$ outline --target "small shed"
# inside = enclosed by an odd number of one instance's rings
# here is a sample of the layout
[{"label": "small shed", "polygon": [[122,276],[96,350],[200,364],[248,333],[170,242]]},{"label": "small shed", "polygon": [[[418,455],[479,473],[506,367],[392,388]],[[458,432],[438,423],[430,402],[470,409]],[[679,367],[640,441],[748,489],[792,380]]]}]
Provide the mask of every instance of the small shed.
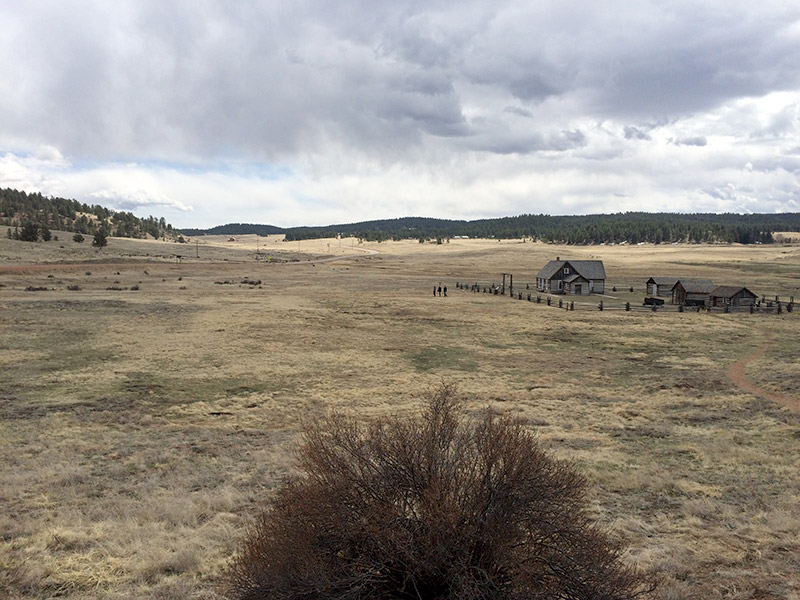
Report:
[{"label": "small shed", "polygon": [[756,303],[758,296],[747,288],[742,286],[722,285],[724,286],[716,286],[709,294],[710,306],[729,306],[733,307],[742,306],[750,306]]}]

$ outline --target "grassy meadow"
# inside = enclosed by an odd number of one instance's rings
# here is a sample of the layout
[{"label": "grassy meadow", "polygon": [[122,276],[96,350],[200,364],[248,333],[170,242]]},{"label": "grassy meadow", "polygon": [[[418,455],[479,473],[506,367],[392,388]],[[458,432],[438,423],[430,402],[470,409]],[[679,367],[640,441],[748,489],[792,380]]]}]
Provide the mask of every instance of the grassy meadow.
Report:
[{"label": "grassy meadow", "polygon": [[[442,381],[456,383],[471,412],[488,409],[523,416],[554,455],[574,461],[593,483],[592,503],[598,519],[629,541],[629,560],[662,577],[660,599],[800,599],[800,313],[740,314],[566,310],[456,288],[456,283],[500,284],[502,272],[513,273],[515,289],[534,284],[536,272],[552,258],[603,259],[608,277],[606,305],[642,301],[646,279],[653,275],[703,277],[720,284],[742,284],[760,295],[800,298],[800,240],[763,247],[670,245],[566,247],[518,241],[455,240],[439,245],[411,241],[361,244],[351,239],[283,243],[278,237],[204,237],[184,244],[111,238],[101,251],[58,231],[61,242],[27,243],[0,238],[0,598],[135,599],[218,598],[227,562],[264,499],[293,471],[293,448],[304,420],[331,408],[353,411],[367,419],[391,412],[417,411],[420,398]],[[743,387],[729,373],[737,367],[751,385]],[[438,284],[449,287],[447,299],[431,293]]]}]

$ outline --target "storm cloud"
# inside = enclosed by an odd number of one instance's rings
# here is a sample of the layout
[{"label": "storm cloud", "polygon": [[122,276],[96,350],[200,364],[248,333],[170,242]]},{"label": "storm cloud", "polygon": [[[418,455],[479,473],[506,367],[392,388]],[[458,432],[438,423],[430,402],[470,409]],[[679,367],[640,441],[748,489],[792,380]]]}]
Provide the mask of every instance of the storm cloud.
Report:
[{"label": "storm cloud", "polygon": [[72,197],[142,214],[161,213],[180,226],[208,226],[227,221],[268,222],[284,226],[415,215],[472,219],[536,211],[557,214],[637,209],[689,211],[796,211],[800,101],[800,8],[785,2],[603,2],[414,2],[375,3],[363,1],[321,2],[125,1],[46,0],[24,3],[0,0],[0,185]]}]

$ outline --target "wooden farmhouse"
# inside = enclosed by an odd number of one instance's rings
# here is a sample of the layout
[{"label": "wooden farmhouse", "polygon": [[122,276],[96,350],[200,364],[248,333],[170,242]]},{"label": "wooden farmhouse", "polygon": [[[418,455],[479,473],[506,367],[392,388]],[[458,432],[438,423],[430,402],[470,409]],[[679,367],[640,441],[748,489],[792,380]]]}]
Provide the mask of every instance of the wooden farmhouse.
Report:
[{"label": "wooden farmhouse", "polygon": [[725,285],[723,286],[716,286],[709,294],[709,300],[710,306],[729,306],[733,307],[742,306],[750,306],[756,303],[758,296],[744,286],[735,286]]},{"label": "wooden farmhouse", "polygon": [[549,262],[537,273],[537,290],[548,293],[574,295],[587,295],[591,293],[604,293],[606,276],[603,262],[598,260],[562,260],[558,259]]}]

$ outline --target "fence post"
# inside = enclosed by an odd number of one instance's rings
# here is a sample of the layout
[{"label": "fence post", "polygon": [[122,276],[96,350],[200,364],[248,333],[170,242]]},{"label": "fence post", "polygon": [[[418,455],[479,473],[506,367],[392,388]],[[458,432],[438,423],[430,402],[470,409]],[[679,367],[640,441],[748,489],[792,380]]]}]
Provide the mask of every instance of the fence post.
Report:
[{"label": "fence post", "polygon": [[537,295],[536,299],[536,303],[539,304],[541,303],[541,296],[539,295]]},{"label": "fence post", "polygon": [[781,314],[782,312],[782,305],[780,301],[777,301],[777,314]]},{"label": "fence post", "polygon": [[626,312],[630,312],[631,308],[631,306],[630,302],[626,302],[625,304],[625,308]]},{"label": "fence post", "polygon": [[570,311],[574,311],[574,302],[573,300],[570,304]]},{"label": "fence post", "polygon": [[792,311],[793,313],[793,301],[792,301],[787,304],[787,312],[791,313]]},{"label": "fence post", "polygon": [[601,311],[603,311],[603,301],[601,300],[598,306],[598,309]]},{"label": "fence post", "polygon": [[551,304],[551,297],[548,296],[546,300],[547,307],[548,306],[552,305]]},{"label": "fence post", "polygon": [[751,303],[749,307],[750,311],[750,314],[754,314],[755,310],[754,304]]},{"label": "fence post", "polygon": [[727,314],[728,313],[730,312],[730,307],[727,303],[724,305],[724,309],[723,312]]},{"label": "fence post", "polygon": [[559,299],[559,308],[563,308],[563,300],[561,299]]},{"label": "fence post", "polygon": [[679,304],[678,308],[678,312],[683,313],[684,311],[684,306],[683,304]]}]

